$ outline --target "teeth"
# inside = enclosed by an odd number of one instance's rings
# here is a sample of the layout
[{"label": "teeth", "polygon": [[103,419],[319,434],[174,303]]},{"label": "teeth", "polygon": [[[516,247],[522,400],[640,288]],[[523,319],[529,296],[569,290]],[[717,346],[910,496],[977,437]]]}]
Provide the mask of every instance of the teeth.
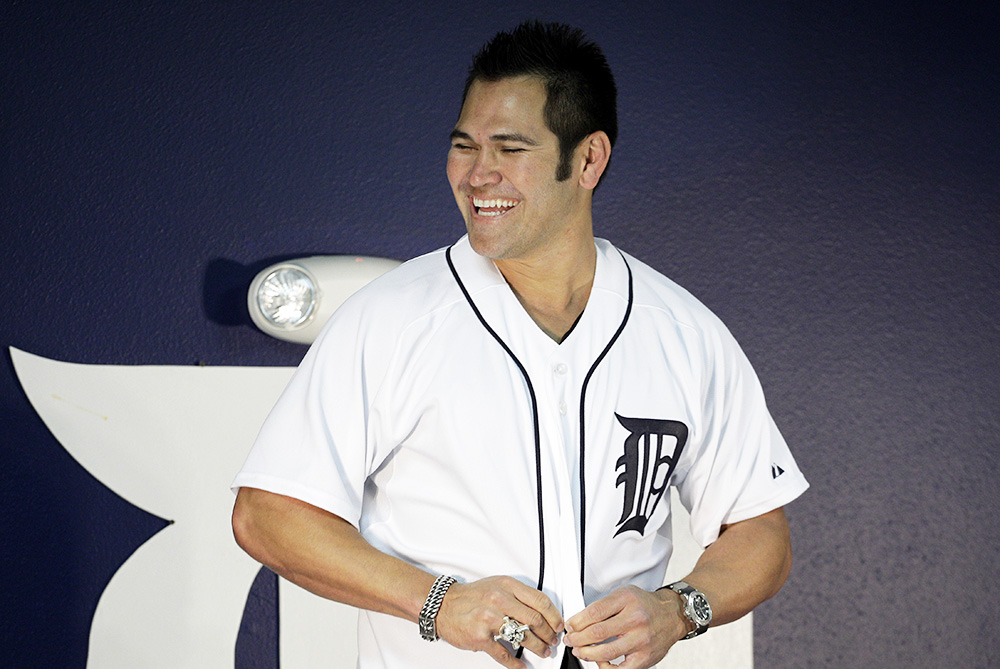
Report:
[{"label": "teeth", "polygon": [[517,203],[518,201],[501,199],[494,199],[486,200],[477,198],[473,198],[473,202],[474,206],[481,209],[486,208],[490,209],[501,208],[513,208]]}]

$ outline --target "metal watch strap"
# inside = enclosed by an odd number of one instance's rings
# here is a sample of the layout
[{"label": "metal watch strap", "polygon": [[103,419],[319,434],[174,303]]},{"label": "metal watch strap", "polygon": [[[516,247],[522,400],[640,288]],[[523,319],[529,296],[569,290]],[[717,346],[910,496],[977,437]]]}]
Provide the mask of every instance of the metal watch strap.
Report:
[{"label": "metal watch strap", "polygon": [[[676,593],[681,597],[683,606],[681,613],[695,628],[680,639],[686,640],[697,636],[708,630],[708,624],[701,625],[688,611],[689,605],[693,596],[699,596],[704,599],[707,606],[707,601],[703,593],[683,581],[678,581],[658,588],[657,590],[668,589]],[[711,619],[711,610],[709,605],[709,624]]]},{"label": "metal watch strap", "polygon": [[418,619],[420,634],[423,639],[433,642],[439,638],[436,631],[435,619],[443,601],[444,596],[451,585],[456,582],[455,578],[445,575],[440,575],[434,582],[426,599]]}]

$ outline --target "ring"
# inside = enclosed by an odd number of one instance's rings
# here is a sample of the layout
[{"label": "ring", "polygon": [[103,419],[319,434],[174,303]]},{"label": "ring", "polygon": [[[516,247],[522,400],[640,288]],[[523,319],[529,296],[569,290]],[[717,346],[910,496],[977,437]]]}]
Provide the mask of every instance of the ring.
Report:
[{"label": "ring", "polygon": [[504,621],[499,630],[498,634],[493,637],[495,641],[505,640],[509,642],[515,651],[520,649],[521,643],[524,639],[525,633],[530,627],[506,616],[505,615]]}]

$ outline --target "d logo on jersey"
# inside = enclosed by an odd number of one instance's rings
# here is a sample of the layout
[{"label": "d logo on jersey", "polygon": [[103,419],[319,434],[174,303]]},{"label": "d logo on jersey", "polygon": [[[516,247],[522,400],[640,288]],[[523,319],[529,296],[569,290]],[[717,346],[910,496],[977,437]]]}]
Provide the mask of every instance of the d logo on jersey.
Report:
[{"label": "d logo on jersey", "polygon": [[643,534],[647,523],[668,487],[669,480],[687,440],[688,430],[686,425],[678,421],[654,419],[630,418],[615,414],[616,418],[630,433],[624,443],[624,453],[617,461],[615,470],[622,470],[616,480],[616,487],[623,486],[624,500],[622,513],[615,536],[631,530]]}]

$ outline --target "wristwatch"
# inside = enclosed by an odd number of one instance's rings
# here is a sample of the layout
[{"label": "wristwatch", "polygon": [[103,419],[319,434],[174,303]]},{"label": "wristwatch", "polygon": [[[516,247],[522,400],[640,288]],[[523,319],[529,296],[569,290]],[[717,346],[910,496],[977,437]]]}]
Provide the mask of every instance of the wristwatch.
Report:
[{"label": "wristwatch", "polygon": [[420,634],[423,639],[433,642],[439,638],[437,634],[435,620],[448,588],[457,581],[454,577],[442,575],[437,577],[432,586],[418,617],[418,622]]},{"label": "wristwatch", "polygon": [[705,632],[708,628],[712,619],[712,612],[711,607],[705,595],[685,582],[679,581],[663,587],[670,589],[680,595],[683,607],[682,611],[685,617],[694,625],[694,629],[684,636],[682,640],[692,638]]}]

